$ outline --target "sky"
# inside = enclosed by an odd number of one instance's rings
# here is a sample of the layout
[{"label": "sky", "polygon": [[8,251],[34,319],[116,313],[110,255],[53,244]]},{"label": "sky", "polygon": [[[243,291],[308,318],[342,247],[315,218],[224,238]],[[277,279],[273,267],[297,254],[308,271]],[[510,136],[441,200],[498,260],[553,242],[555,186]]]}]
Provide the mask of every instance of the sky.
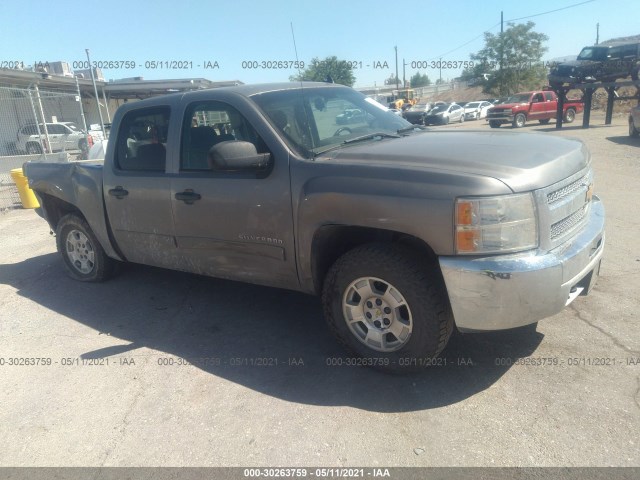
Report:
[{"label": "sky", "polygon": [[[583,46],[595,44],[596,23],[600,23],[600,41],[616,37],[640,34],[640,0],[595,0],[586,2],[579,0],[479,0],[437,1],[319,0],[308,2],[300,0],[234,0],[230,1],[182,0],[106,0],[99,2],[60,0],[50,3],[27,0],[3,0],[0,4],[0,68],[17,61],[29,66],[36,62],[67,61],[72,68],[86,61],[85,49],[89,49],[92,62],[111,62],[112,68],[102,68],[106,80],[139,76],[147,80],[182,78],[204,78],[215,81],[238,80],[247,83],[286,81],[297,72],[292,63],[297,60],[308,65],[314,57],[321,59],[334,55],[355,65],[356,87],[379,86],[395,71],[395,49],[397,45],[399,77],[403,76],[403,59],[407,79],[418,71],[434,79],[453,79],[462,71],[452,62],[464,62],[484,45],[483,32],[499,33],[501,10],[506,21],[536,15],[515,23],[536,22],[534,30],[548,35],[546,60],[577,54]],[[452,68],[415,68],[440,59],[451,62]],[[545,13],[570,6],[562,11]]]}]

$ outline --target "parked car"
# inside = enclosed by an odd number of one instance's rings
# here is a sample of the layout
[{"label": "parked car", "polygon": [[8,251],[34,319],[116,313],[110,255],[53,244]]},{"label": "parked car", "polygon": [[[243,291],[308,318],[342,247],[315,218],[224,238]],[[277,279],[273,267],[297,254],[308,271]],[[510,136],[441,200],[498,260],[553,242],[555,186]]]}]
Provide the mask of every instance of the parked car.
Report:
[{"label": "parked car", "polygon": [[425,118],[428,112],[431,110],[432,106],[430,103],[418,103],[403,113],[403,117],[407,120],[413,124],[419,124],[424,125]]},{"label": "parked car", "polygon": [[466,101],[461,101],[457,102],[451,102],[454,103],[462,107],[465,107],[468,102]]},{"label": "parked car", "polygon": [[454,122],[464,122],[464,108],[457,104],[453,103],[451,104],[443,104],[435,106],[425,117],[424,122],[425,125],[442,125]]},{"label": "parked car", "polygon": [[467,103],[464,107],[465,116],[465,120],[475,120],[485,118],[487,114],[488,109],[493,105],[486,101],[476,101]]},{"label": "parked car", "polygon": [[628,120],[629,124],[629,136],[634,137],[640,137],[640,104],[632,108],[630,112]]},{"label": "parked car", "polygon": [[[16,148],[20,151],[29,154],[39,154],[43,152],[43,146],[45,151],[50,152],[69,150],[79,150],[86,154],[93,143],[93,138],[88,134],[72,122],[59,122],[55,123],[46,123],[46,132],[43,124],[28,124],[20,128],[17,134]],[[40,136],[38,133],[38,128],[40,131]],[[50,144],[46,144],[48,140]]]},{"label": "parked car", "polygon": [[341,125],[353,124],[358,123],[366,122],[366,115],[362,110],[358,109],[346,109],[343,113],[336,116],[336,124]]},{"label": "parked car", "polygon": [[[391,371],[423,368],[442,352],[453,331],[492,331],[527,325],[557,313],[581,294],[587,295],[596,282],[605,242],[605,211],[593,188],[592,156],[580,140],[534,134],[500,135],[484,131],[435,131],[422,128],[367,102],[363,94],[338,84],[290,82],[209,89],[161,96],[124,104],[117,109],[103,164],[26,162],[23,169],[42,207],[37,210],[53,229],[63,264],[71,278],[93,283],[109,278],[118,262],[132,262],[320,295],[329,331],[364,364]],[[333,118],[313,105],[349,105],[372,116],[371,123],[330,128]],[[129,149],[129,139],[138,135],[139,125],[147,125],[153,142]],[[214,125],[221,118],[229,118],[233,132],[217,132]],[[135,319],[135,314],[119,308],[118,323]],[[166,289],[180,288],[168,281]]]},{"label": "parked car", "polygon": [[551,86],[556,87],[566,84],[576,84],[588,82],[611,82],[621,78],[626,78],[630,76],[634,80],[638,80],[640,68],[640,41],[631,43],[614,43],[607,45],[600,45],[584,47],[575,61],[560,63],[551,69],[548,79]]},{"label": "parked car", "polygon": [[[556,117],[557,111],[557,97],[555,92],[549,90],[541,91],[522,92],[511,96],[503,103],[489,108],[486,118],[492,128],[498,128],[503,124],[511,124],[513,128],[518,128],[523,127],[528,120],[537,120],[542,124],[546,124]],[[572,101],[565,101],[563,109],[564,122],[570,123],[574,121],[576,114],[583,111],[583,103]]]}]

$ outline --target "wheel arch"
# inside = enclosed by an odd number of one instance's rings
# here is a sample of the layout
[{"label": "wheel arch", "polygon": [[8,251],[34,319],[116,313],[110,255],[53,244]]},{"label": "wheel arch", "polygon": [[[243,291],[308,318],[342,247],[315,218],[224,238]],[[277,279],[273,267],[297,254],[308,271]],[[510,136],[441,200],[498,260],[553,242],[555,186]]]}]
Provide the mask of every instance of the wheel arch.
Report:
[{"label": "wheel arch", "polygon": [[328,271],[338,258],[347,252],[361,245],[372,243],[383,243],[403,245],[419,254],[423,255],[419,257],[427,261],[435,261],[437,257],[433,249],[421,239],[412,235],[395,231],[366,227],[342,225],[326,225],[319,228],[314,234],[311,246],[311,270],[313,282],[313,288],[316,294],[321,294],[324,280]]},{"label": "wheel arch", "polygon": [[103,232],[96,228],[85,214],[75,205],[51,194],[36,191],[42,210],[42,215],[49,225],[52,232],[56,232],[60,220],[65,216],[69,214],[76,214],[88,224],[101,246],[110,257],[119,260],[126,260],[124,256],[117,246],[112,236],[110,229],[106,225],[106,230]]}]

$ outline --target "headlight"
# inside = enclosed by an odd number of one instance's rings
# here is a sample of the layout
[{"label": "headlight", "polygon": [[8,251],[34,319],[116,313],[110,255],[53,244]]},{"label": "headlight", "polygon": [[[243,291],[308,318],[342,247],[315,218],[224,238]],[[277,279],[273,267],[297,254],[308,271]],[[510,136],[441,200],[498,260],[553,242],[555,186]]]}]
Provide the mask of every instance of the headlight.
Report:
[{"label": "headlight", "polygon": [[505,195],[489,197],[480,197],[458,198],[456,202],[455,221],[456,253],[461,254],[480,254],[513,252],[531,249],[538,247],[538,236],[535,206],[532,194],[526,194]]}]

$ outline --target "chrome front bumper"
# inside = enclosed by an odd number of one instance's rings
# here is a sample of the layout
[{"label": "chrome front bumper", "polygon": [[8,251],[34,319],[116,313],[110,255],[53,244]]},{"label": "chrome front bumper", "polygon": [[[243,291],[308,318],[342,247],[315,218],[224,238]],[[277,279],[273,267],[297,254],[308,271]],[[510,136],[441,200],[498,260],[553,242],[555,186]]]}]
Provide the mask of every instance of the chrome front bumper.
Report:
[{"label": "chrome front bumper", "polygon": [[596,282],[603,253],[605,237],[604,228],[604,206],[598,197],[594,195],[588,223],[583,230],[569,241],[542,255],[532,252],[520,254],[485,257],[443,256],[439,260],[457,327],[462,331],[480,331],[508,329],[530,324],[559,312],[579,295],[586,295]]}]

